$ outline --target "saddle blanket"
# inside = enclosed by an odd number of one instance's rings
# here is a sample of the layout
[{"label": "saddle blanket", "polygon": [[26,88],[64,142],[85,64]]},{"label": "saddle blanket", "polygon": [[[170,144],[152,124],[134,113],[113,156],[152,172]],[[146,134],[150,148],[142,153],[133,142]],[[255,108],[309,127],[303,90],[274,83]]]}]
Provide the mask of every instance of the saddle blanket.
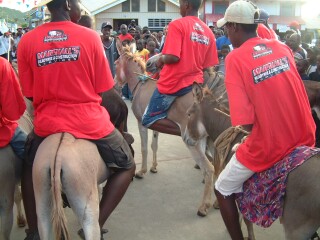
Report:
[{"label": "saddle blanket", "polygon": [[243,193],[236,193],[236,200],[240,211],[246,219],[262,227],[268,228],[277,218],[282,216],[283,210],[283,204],[286,188],[286,182],[288,174],[313,156],[320,152],[320,149],[303,146],[297,148],[283,159],[277,163],[271,168],[259,173],[256,173],[243,184]]},{"label": "saddle blanket", "polygon": [[167,113],[170,107],[173,103],[176,98],[180,96],[182,96],[186,94],[192,90],[192,86],[190,86],[180,90],[174,94],[166,95],[168,94],[162,94],[158,91],[157,87],[155,90],[150,100],[150,102],[145,111],[142,118],[142,125],[146,127],[148,127],[158,120],[162,119],[167,117]]}]

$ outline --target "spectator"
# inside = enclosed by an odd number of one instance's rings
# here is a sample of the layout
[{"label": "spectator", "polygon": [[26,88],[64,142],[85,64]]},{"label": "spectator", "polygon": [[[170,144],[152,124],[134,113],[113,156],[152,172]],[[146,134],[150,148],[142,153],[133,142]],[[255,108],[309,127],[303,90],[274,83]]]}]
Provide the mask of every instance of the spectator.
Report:
[{"label": "spectator", "polygon": [[111,34],[112,26],[110,22],[103,22],[101,26],[101,30],[102,34],[101,38],[104,50],[109,63],[110,68],[113,78],[115,77],[115,62],[118,58],[119,57],[118,52],[116,47],[116,43],[115,38],[111,36]]},{"label": "spectator", "polygon": [[160,52],[158,51],[160,50],[156,49],[156,43],[152,40],[151,40],[147,42],[147,49],[149,52],[148,56],[147,54],[146,60],[147,60],[155,55],[156,55]]},{"label": "spectator", "polygon": [[136,27],[136,23],[134,19],[133,18],[128,26],[129,31],[132,27],[133,28],[135,29]]},{"label": "spectator", "polygon": [[133,40],[133,36],[132,38],[131,34],[128,33],[128,29],[126,24],[122,24],[120,27],[120,32],[122,33],[118,36],[121,41],[126,40],[124,39],[129,39],[127,40],[131,41]]},{"label": "spectator", "polygon": [[263,22],[258,24],[257,32],[259,37],[267,39],[278,39],[278,37],[274,31],[270,28],[268,24],[269,16],[269,15],[265,10],[261,9],[259,10],[260,15],[259,19]]},{"label": "spectator", "polygon": [[130,28],[128,31],[129,34],[134,38],[135,37],[136,29],[134,28]]},{"label": "spectator", "polygon": [[168,25],[166,25],[163,29],[163,34],[160,44],[159,50],[161,53],[164,46],[165,41],[168,30]]},{"label": "spectator", "polygon": [[295,33],[293,33],[289,38],[287,42],[287,44],[291,49],[292,50],[295,57],[295,59],[300,60],[302,57],[302,59],[306,59],[307,57],[307,51],[300,47],[301,41],[301,36],[299,34]]},{"label": "spectator", "polygon": [[228,39],[228,35],[227,31],[223,31],[226,33],[220,37],[216,39],[216,45],[218,53],[218,57],[222,57],[221,52],[222,46],[224,45],[228,45],[230,49],[230,52],[233,48],[232,45],[229,38]]},{"label": "spectator", "polygon": [[211,30],[214,34],[215,32],[214,25],[211,23],[209,23],[208,26]]},{"label": "spectator", "polygon": [[139,56],[141,58],[146,62],[146,61],[148,57],[149,52],[145,47],[146,41],[143,39],[139,39],[136,45],[137,49],[136,53],[135,54]]},{"label": "spectator", "polygon": [[316,62],[317,66],[316,71],[309,74],[309,76],[310,80],[315,81],[316,81],[320,82],[320,55],[317,55],[316,59],[318,60]]},{"label": "spectator", "polygon": [[230,53],[231,50],[229,45],[222,45],[220,52],[219,63],[219,64],[216,69],[216,71],[217,71],[221,72],[225,74],[225,60],[226,56]]},{"label": "spectator", "polygon": [[292,21],[289,25],[289,28],[296,32],[297,34],[301,36],[301,33],[299,29],[300,28],[300,24],[296,21]]},{"label": "spectator", "polygon": [[305,59],[303,59],[301,60],[297,62],[296,61],[296,66],[299,74],[302,80],[310,80],[309,76],[306,74],[307,68],[308,70],[309,65],[308,61]]},{"label": "spectator", "polygon": [[92,29],[93,25],[93,21],[91,17],[88,15],[82,15],[78,22],[79,25]]},{"label": "spectator", "polygon": [[308,58],[307,59],[309,63],[309,68],[308,68],[306,73],[309,77],[310,73],[311,73],[316,71],[317,65],[317,56],[319,52],[317,48],[315,47],[311,47],[313,48],[308,48],[306,49]]}]

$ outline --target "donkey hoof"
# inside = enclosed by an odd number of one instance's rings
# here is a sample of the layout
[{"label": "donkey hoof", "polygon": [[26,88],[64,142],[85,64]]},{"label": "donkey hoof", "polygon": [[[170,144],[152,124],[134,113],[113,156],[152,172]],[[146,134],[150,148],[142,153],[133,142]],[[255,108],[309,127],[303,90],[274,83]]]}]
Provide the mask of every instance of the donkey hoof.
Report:
[{"label": "donkey hoof", "polygon": [[139,179],[143,179],[144,178],[144,174],[138,172],[138,173],[135,174],[135,178]]},{"label": "donkey hoof", "polygon": [[199,210],[198,209],[197,215],[201,217],[206,217],[207,215],[207,213],[206,212],[202,212]]},{"label": "donkey hoof", "polygon": [[150,172],[153,173],[157,173],[159,171],[155,168],[150,168]]},{"label": "donkey hoof", "polygon": [[196,169],[200,169],[199,165],[197,164],[195,164],[194,167]]}]

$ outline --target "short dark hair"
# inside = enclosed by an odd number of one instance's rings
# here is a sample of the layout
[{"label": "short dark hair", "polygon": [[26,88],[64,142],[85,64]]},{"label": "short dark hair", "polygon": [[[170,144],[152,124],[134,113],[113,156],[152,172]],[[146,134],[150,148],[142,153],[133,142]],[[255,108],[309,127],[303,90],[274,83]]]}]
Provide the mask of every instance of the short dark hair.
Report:
[{"label": "short dark hair", "polygon": [[257,30],[258,24],[240,24],[242,29],[245,33],[249,33],[256,32]]},{"label": "short dark hair", "polygon": [[47,6],[49,10],[50,11],[56,9],[58,9],[63,6],[64,3],[65,5],[65,0],[54,0],[50,2],[47,4]]},{"label": "short dark hair", "polygon": [[187,1],[191,4],[193,9],[196,10],[198,10],[200,7],[202,3],[202,0],[184,0]]}]

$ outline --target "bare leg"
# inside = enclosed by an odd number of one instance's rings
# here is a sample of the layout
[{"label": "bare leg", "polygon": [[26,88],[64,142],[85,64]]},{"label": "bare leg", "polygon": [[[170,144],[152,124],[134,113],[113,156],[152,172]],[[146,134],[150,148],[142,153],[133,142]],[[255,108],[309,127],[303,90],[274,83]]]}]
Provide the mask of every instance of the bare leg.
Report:
[{"label": "bare leg", "polygon": [[163,133],[174,135],[181,136],[181,132],[179,126],[174,122],[168,119],[164,118],[164,119],[157,120],[156,122],[152,124],[149,128],[150,129]]},{"label": "bare leg", "polygon": [[215,189],[215,193],[220,207],[220,211],[225,224],[230,235],[232,239],[233,240],[242,240],[244,239],[239,221],[239,216],[237,207],[235,201],[235,195],[233,194],[230,196],[224,197],[220,192]]},{"label": "bare leg", "polygon": [[111,176],[108,180],[106,185],[103,189],[103,194],[102,198],[100,202],[100,207],[99,220],[100,228],[102,228],[105,222],[121,200],[125,193],[134,176],[135,172],[135,167],[134,165],[131,169],[125,170],[120,170],[111,175]]}]

